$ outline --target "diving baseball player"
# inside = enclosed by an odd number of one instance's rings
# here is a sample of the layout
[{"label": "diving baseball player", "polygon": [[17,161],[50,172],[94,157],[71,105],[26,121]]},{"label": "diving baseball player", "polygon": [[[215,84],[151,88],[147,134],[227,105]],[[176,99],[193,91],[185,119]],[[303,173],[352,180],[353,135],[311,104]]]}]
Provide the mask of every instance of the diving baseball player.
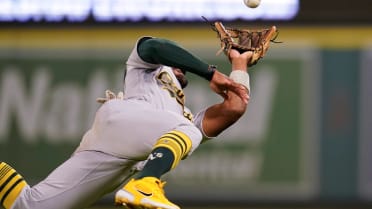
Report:
[{"label": "diving baseball player", "polygon": [[[41,182],[33,186],[28,185],[19,173],[9,165],[3,162],[0,163],[0,200],[5,209],[78,209],[87,207],[101,198],[105,194],[118,190],[115,196],[115,203],[134,208],[138,207],[168,209],[180,209],[177,205],[171,202],[165,197],[163,189],[164,182],[160,180],[161,176],[177,166],[182,159],[189,155],[199,146],[203,138],[207,140],[215,137],[239,119],[245,111],[249,100],[249,77],[247,71],[247,64],[253,53],[247,52],[241,54],[235,50],[231,50],[229,57],[233,70],[229,78],[220,72],[215,67],[204,62],[172,41],[164,39],[151,37],[141,37],[136,44],[126,63],[127,67],[124,83],[124,99],[108,99],[97,111],[92,127],[85,133],[80,144],[71,157],[58,167]],[[193,73],[208,81],[212,90],[223,97],[223,102],[212,105],[202,110],[194,116],[185,106],[185,96],[182,89],[187,86],[186,72]],[[142,170],[134,177],[135,168],[138,163],[147,160]],[[128,182],[120,189],[124,182]]]}]

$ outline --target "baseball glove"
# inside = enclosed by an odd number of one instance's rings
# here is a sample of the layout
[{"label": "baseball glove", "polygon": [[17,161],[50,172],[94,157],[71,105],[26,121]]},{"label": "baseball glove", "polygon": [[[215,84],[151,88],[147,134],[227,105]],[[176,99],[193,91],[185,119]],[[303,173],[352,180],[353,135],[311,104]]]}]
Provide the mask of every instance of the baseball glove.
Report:
[{"label": "baseball glove", "polygon": [[269,48],[270,42],[281,43],[274,40],[278,37],[278,31],[275,25],[267,29],[254,30],[234,28],[225,28],[221,22],[217,22],[211,23],[204,17],[203,18],[212,26],[212,30],[216,31],[221,43],[221,49],[217,53],[217,55],[224,51],[225,55],[229,57],[229,53],[231,49],[235,49],[242,53],[248,51],[252,51],[253,55],[248,65],[249,66],[255,65],[260,59],[264,57]]}]

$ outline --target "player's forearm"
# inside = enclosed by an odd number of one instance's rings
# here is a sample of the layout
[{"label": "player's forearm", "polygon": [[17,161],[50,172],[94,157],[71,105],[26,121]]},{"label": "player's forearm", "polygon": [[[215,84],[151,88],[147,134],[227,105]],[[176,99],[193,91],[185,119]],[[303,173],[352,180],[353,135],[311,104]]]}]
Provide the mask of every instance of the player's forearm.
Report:
[{"label": "player's forearm", "polygon": [[189,72],[193,73],[202,77],[210,81],[213,76],[214,70],[206,63],[183,48],[175,43],[169,40],[157,38],[151,38],[153,39],[148,39],[141,42],[138,47],[138,53],[141,58],[147,62],[155,64],[160,64],[172,67],[176,67]]},{"label": "player's forearm", "polygon": [[222,103],[213,105],[209,107],[206,111],[204,115],[203,122],[203,131],[207,136],[212,137],[218,136],[221,133],[233,124],[239,120],[246,110],[247,104],[238,96],[232,92],[228,92],[228,98]]}]

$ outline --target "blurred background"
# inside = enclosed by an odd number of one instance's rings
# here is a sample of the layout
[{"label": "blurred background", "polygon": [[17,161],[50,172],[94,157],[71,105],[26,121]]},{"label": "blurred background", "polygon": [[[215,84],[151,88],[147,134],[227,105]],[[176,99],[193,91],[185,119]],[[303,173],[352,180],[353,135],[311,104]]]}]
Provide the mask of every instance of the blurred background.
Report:
[{"label": "blurred background", "polygon": [[[224,22],[225,26],[257,29],[276,25],[279,30],[278,44],[271,44],[269,54],[250,70],[252,92],[249,110],[239,122],[212,142],[205,144],[164,179],[168,182],[166,189],[167,197],[185,207],[253,208],[257,207],[284,208],[288,207],[372,208],[372,68],[372,3],[367,0],[343,1],[337,0],[263,0],[257,9],[246,8],[242,0],[67,0],[0,0],[0,159],[15,167],[32,186],[44,178],[73,152],[85,131],[90,127],[95,112],[99,106],[95,101],[96,97],[103,96],[105,89],[121,90],[124,66],[127,57],[138,38],[145,35],[172,39],[227,74],[230,72],[230,65],[224,55],[215,56],[220,47],[217,35],[201,17]],[[214,102],[218,102],[220,98],[209,93],[208,84],[202,79],[188,74],[191,84],[186,90],[187,104],[194,112]],[[108,207],[113,205],[113,194],[108,194],[93,207]]]}]

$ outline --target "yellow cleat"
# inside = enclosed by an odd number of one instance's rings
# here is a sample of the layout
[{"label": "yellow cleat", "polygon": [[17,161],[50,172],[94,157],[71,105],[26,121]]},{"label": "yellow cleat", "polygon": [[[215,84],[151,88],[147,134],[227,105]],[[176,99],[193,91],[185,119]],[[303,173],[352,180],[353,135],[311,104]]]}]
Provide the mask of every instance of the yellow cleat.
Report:
[{"label": "yellow cleat", "polygon": [[165,183],[154,177],[146,177],[138,180],[133,179],[128,182],[123,188],[116,193],[115,198],[115,203],[119,205],[124,205],[131,206],[128,208],[133,208],[142,207],[148,209],[180,209],[180,207],[172,203],[165,197],[163,188]]}]

